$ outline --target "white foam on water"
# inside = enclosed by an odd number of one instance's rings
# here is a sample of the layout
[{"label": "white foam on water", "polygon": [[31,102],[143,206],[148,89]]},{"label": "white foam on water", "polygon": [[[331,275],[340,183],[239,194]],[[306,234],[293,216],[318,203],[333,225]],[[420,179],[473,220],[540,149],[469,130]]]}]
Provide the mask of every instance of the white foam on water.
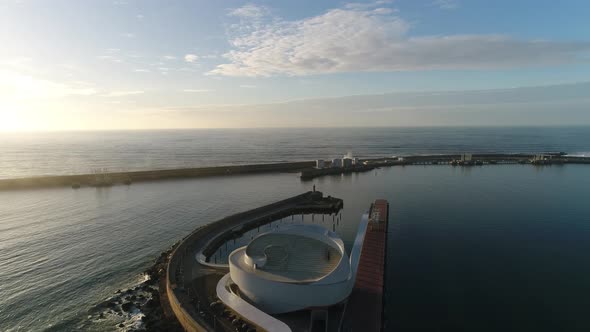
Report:
[{"label": "white foam on water", "polygon": [[576,152],[572,153],[568,153],[567,156],[576,157],[590,157],[590,152]]}]

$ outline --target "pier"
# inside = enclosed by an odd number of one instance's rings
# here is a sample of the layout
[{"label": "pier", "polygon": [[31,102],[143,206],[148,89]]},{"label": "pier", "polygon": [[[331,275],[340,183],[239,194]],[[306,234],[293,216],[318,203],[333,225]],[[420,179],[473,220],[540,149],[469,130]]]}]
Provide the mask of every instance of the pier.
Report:
[{"label": "pier", "polygon": [[221,278],[227,271],[227,266],[210,262],[210,255],[226,240],[239,236],[240,233],[283,216],[304,213],[318,213],[329,214],[338,212],[343,207],[343,201],[337,198],[323,196],[321,192],[312,191],[255,209],[227,217],[199,228],[182,240],[170,255],[165,274],[165,286],[160,295],[169,306],[172,313],[186,331],[234,331],[263,330],[241,319],[237,315],[223,306],[215,297],[215,286]]},{"label": "pier", "polygon": [[75,188],[105,186],[104,183],[108,183],[108,185],[129,185],[136,182],[193,178],[219,176],[262,173],[285,172],[297,172],[314,165],[314,161],[304,161],[304,162],[240,165],[209,167],[176,169],[100,173],[101,178],[107,178],[108,182],[103,181],[97,183],[97,176],[96,172],[89,174],[44,176],[26,178],[0,179],[0,190],[28,189],[54,187],[70,187]]},{"label": "pier", "polygon": [[537,154],[472,154],[473,163],[459,163],[461,155],[457,154],[408,156],[358,159],[356,164],[350,166],[340,165],[332,166],[331,162],[325,162],[322,168],[316,168],[316,161],[309,161],[263,164],[221,166],[209,167],[119,172],[106,172],[71,175],[42,176],[36,177],[0,179],[0,191],[11,190],[56,187],[70,187],[76,189],[86,187],[103,187],[115,185],[130,185],[137,182],[181,179],[222,176],[287,172],[292,173],[300,173],[301,180],[310,180],[317,177],[370,171],[376,168],[397,166],[430,165],[477,166],[483,165],[528,164],[538,166],[572,164],[590,164],[590,157],[567,156],[562,153],[545,153],[540,161]]},{"label": "pier", "polygon": [[375,332],[383,330],[383,298],[385,283],[386,248],[389,213],[389,203],[385,200],[378,199],[372,204],[369,216],[369,222],[362,248],[355,284],[347,303],[343,317],[342,332],[352,331]]}]

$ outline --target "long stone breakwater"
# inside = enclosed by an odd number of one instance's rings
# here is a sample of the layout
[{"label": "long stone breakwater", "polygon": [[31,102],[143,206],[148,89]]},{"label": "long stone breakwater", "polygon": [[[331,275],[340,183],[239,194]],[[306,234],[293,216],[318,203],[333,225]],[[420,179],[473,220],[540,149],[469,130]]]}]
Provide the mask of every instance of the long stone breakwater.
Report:
[{"label": "long stone breakwater", "polygon": [[154,170],[146,171],[112,172],[108,173],[32,177],[28,178],[0,179],[0,190],[26,189],[50,187],[94,187],[107,186],[121,184],[129,184],[137,182],[176,179],[233,175],[259,173],[286,172],[297,172],[314,165],[313,161],[297,162],[266,164],[240,165],[194,168]]},{"label": "long stone breakwater", "polygon": [[[334,168],[329,167],[331,163],[326,163],[327,168],[321,169],[314,168],[316,161],[309,161],[263,164],[240,165],[192,168],[118,172],[34,177],[26,178],[0,179],[0,190],[30,189],[52,187],[70,187],[74,188],[87,187],[97,187],[124,184],[128,185],[136,182],[190,178],[278,172],[301,172],[301,180],[307,180],[319,176],[368,171],[378,167],[420,165],[457,165],[453,163],[462,157],[458,154],[447,154],[445,155],[430,155],[361,159],[362,164],[347,168],[342,167]],[[562,164],[590,164],[590,157],[582,157],[570,156],[558,153],[544,154],[549,158],[545,160],[534,160],[540,155],[526,154],[472,154],[475,163],[467,165],[499,164],[532,164],[539,165]]]}]

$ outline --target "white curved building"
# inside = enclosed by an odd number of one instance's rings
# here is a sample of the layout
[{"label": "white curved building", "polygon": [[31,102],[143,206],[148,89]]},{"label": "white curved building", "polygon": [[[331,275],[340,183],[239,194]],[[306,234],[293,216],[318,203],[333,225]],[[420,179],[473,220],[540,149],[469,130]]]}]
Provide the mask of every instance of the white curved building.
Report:
[{"label": "white curved building", "polygon": [[363,239],[366,230],[367,220],[366,215],[361,223],[349,260],[341,239],[334,233],[319,225],[293,225],[282,229],[261,234],[251,241],[247,246],[236,249],[229,256],[230,279],[238,286],[240,295],[265,313],[272,314],[290,312],[312,307],[329,306],[343,301],[350,295],[354,282]]}]

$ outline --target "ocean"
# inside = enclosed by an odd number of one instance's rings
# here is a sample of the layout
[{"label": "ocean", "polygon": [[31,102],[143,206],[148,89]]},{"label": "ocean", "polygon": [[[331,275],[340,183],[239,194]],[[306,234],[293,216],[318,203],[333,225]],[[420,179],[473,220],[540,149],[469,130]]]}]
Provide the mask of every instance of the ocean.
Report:
[{"label": "ocean", "polygon": [[300,161],[340,157],[349,152],[359,157],[385,157],[394,155],[496,152],[565,152],[578,155],[590,155],[590,127],[515,127],[511,128],[495,127],[423,127],[419,128],[385,128],[235,129],[163,130],[128,131],[20,133],[0,133],[0,179],[47,175],[86,174],[98,169],[106,169],[110,171],[127,171],[209,166]]},{"label": "ocean", "polygon": [[[590,204],[590,166],[578,165],[536,167],[529,165],[495,165],[466,168],[434,165],[384,168],[365,173],[323,177],[301,183],[297,174],[283,173],[152,182],[106,188],[59,188],[0,192],[0,331],[117,331],[119,323],[135,327],[137,317],[98,317],[98,306],[118,291],[141,283],[142,273],[159,254],[195,228],[219,218],[310,190],[314,184],[322,192],[344,199],[342,221],[337,230],[347,243],[352,242],[360,216],[375,198],[389,199],[391,206],[387,259],[385,310],[387,331],[496,331],[500,330],[589,331],[587,310],[590,306]],[[18,134],[0,134],[0,173],[3,178],[55,174],[85,173],[96,167],[125,170],[210,165],[272,162],[334,157],[350,152],[361,157],[432,153],[564,151],[575,155],[590,152],[590,128],[448,128],[215,130]]]}]

